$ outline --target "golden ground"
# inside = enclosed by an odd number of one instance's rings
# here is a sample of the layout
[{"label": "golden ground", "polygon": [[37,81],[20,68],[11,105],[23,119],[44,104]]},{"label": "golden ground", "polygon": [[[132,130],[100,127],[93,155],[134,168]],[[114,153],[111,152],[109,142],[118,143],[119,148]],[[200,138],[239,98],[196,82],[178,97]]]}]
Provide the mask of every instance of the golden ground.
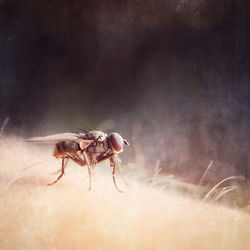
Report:
[{"label": "golden ground", "polygon": [[[118,193],[113,186],[111,176],[99,173],[101,168],[97,168],[95,177],[93,181],[93,191],[87,192],[88,181],[82,181],[87,174],[86,169],[75,168],[77,173],[71,172],[52,187],[45,184],[54,180],[57,176],[45,176],[47,169],[56,170],[60,165],[60,161],[53,160],[36,167],[28,175],[18,179],[6,188],[9,181],[19,173],[25,166],[48,157],[50,151],[44,148],[40,151],[31,145],[27,145],[15,139],[6,139],[1,141],[0,148],[0,249],[109,249],[193,249],[233,249],[237,250],[250,248],[250,215],[237,210],[205,203],[195,199],[187,198],[168,192],[163,192],[135,181],[130,181],[130,188],[123,193]],[[117,183],[121,185],[121,179]]]}]

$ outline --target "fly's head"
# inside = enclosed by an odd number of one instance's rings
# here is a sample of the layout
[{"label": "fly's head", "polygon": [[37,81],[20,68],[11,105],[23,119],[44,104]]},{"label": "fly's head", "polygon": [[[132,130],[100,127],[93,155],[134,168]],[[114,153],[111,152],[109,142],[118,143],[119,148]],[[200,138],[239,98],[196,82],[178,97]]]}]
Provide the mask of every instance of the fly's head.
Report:
[{"label": "fly's head", "polygon": [[117,133],[111,133],[109,136],[109,140],[110,146],[113,152],[114,151],[115,153],[119,153],[123,151],[124,143],[125,145],[129,145],[129,144],[126,140],[122,138],[122,136]]}]

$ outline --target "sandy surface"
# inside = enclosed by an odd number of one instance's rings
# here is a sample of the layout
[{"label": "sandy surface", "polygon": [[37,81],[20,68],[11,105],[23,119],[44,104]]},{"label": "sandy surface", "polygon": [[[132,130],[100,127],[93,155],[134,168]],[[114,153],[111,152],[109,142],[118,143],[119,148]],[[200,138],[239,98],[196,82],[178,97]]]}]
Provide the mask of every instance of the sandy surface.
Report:
[{"label": "sandy surface", "polygon": [[[12,178],[18,176],[22,169],[33,163],[50,158],[51,148],[28,145],[14,139],[1,140],[0,151],[0,249],[149,249],[238,249],[250,249],[250,215],[240,211],[204,203],[200,201],[187,198],[171,193],[163,192],[135,181],[130,181],[130,188],[123,193],[119,193],[114,189],[109,169],[101,173],[98,167],[93,183],[93,191],[87,192],[88,181],[84,179],[87,175],[86,169],[77,168],[73,166],[68,170],[68,174],[54,186],[45,185],[55,179],[57,175],[47,175],[60,167],[60,161],[52,160],[44,163],[29,171],[22,178],[18,179],[6,188],[6,186]],[[122,186],[121,180],[117,182]]]}]

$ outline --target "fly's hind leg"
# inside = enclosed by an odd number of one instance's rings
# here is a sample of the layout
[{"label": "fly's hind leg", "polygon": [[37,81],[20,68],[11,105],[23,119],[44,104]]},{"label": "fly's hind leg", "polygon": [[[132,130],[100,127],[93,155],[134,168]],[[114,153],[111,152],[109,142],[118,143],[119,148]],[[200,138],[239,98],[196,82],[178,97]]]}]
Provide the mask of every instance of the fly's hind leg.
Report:
[{"label": "fly's hind leg", "polygon": [[80,159],[82,158],[78,156],[74,156],[70,154],[67,154],[68,157],[81,166],[84,166],[86,164],[88,169],[89,179],[89,186],[88,191],[92,190],[91,189],[91,177],[90,162],[88,157],[85,151],[81,152],[83,153],[84,160]]},{"label": "fly's hind leg", "polygon": [[83,151],[83,154],[85,161],[87,165],[89,177],[89,186],[88,191],[92,190],[91,189],[91,175],[90,164],[89,159],[85,151]]},{"label": "fly's hind leg", "polygon": [[63,156],[62,160],[61,173],[55,181],[49,184],[46,185],[52,185],[56,183],[61,179],[64,174],[64,169],[66,166],[68,162],[68,158],[66,158],[66,161],[64,165],[65,156],[64,158]]}]

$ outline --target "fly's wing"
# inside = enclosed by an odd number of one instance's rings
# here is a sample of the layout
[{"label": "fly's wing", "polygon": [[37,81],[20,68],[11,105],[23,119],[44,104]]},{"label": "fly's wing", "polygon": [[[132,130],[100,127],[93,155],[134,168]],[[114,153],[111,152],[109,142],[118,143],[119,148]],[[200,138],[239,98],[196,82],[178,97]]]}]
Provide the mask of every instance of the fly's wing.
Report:
[{"label": "fly's wing", "polygon": [[72,133],[60,133],[62,134],[57,134],[41,137],[34,137],[24,140],[26,142],[30,142],[47,143],[55,143],[63,141],[77,141],[79,137],[78,134]]},{"label": "fly's wing", "polygon": [[74,141],[78,143],[79,143],[80,148],[83,150],[89,146],[95,141],[86,139],[86,135],[85,137],[84,134],[67,133],[63,133],[61,134],[56,134],[48,136],[40,137],[34,137],[23,141],[28,142],[47,143],[56,143],[64,141]]}]

